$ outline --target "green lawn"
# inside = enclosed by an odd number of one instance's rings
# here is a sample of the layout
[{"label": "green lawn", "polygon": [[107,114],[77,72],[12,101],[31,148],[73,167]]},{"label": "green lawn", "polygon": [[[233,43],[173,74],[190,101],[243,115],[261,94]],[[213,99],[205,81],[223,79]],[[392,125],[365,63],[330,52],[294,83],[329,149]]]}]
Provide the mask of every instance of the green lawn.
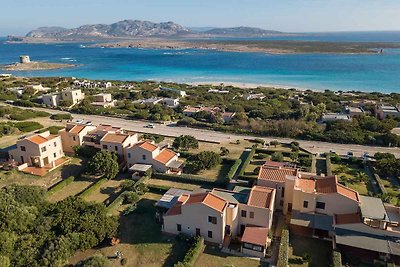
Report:
[{"label": "green lawn", "polygon": [[337,175],[339,182],[363,195],[368,195],[369,192],[373,194],[373,189],[369,182],[369,176],[367,181],[360,181],[357,179],[357,175],[359,172],[364,173],[364,168],[360,167],[358,164],[332,163],[332,172]]},{"label": "green lawn", "polygon": [[[155,203],[162,195],[150,193],[146,193],[139,202],[137,211],[129,215],[120,217],[120,228],[119,232],[120,244],[113,246],[108,246],[96,249],[91,249],[81,252],[77,252],[69,261],[73,264],[96,253],[100,253],[109,257],[114,255],[117,250],[123,252],[123,257],[128,259],[127,266],[147,266],[151,267],[162,266],[172,266],[178,261],[183,259],[184,255],[188,248],[188,244],[176,241],[174,237],[165,236],[161,234],[161,225],[155,220]],[[112,266],[121,266],[119,262],[113,261]]]},{"label": "green lawn", "polygon": [[205,250],[199,257],[196,262],[194,266],[197,267],[226,267],[230,266],[239,267],[248,267],[269,266],[267,265],[260,264],[261,261],[243,257],[238,257],[230,255],[223,253],[216,247],[210,246],[206,246]]},{"label": "green lawn", "polygon": [[[289,240],[290,240],[289,255],[289,263],[290,267],[320,267],[329,266],[329,260],[331,257],[332,249],[332,245],[330,241],[325,241],[291,234]],[[307,262],[302,259],[306,252],[311,256],[311,262]]]},{"label": "green lawn", "polygon": [[213,168],[209,170],[204,170],[200,171],[197,175],[202,177],[207,178],[211,181],[223,180],[226,179],[226,178],[231,167],[234,163],[234,161],[223,161],[222,163]]}]

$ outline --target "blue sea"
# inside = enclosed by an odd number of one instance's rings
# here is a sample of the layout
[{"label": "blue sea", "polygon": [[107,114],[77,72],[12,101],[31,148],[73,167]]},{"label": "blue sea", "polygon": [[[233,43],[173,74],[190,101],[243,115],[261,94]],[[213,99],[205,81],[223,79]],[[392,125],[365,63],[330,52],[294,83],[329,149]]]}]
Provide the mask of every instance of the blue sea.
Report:
[{"label": "blue sea", "polygon": [[[276,55],[256,53],[223,52],[212,50],[197,50],[193,49],[175,50],[120,48],[88,48],[85,43],[62,44],[6,44],[4,37],[0,42],[0,64],[6,64],[18,61],[19,55],[28,54],[32,60],[78,64],[78,67],[65,69],[28,72],[24,71],[11,73],[20,76],[73,76],[79,78],[140,81],[145,80],[150,80],[180,82],[232,82],[261,84],[320,90],[326,89],[347,91],[354,90],[361,91],[400,92],[400,49],[387,49],[384,54],[352,55],[326,54],[298,54]],[[357,42],[400,42],[400,32],[366,32],[362,33],[319,33],[291,36],[264,38],[271,39]]]}]

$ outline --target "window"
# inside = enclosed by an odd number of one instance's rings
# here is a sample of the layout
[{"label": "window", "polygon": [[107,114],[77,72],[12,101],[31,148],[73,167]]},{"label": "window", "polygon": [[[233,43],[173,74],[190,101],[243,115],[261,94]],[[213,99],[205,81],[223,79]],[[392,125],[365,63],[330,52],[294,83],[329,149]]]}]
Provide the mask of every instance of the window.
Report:
[{"label": "window", "polygon": [[179,231],[180,233],[181,229],[181,224],[177,224],[177,231]]},{"label": "window", "polygon": [[254,212],[250,211],[249,216],[252,220],[254,217]]},{"label": "window", "polygon": [[212,231],[208,231],[208,238],[213,238],[213,234]]},{"label": "window", "polygon": [[284,197],[285,189],[283,186],[281,192],[281,197],[283,198]]},{"label": "window", "polygon": [[316,208],[319,209],[325,209],[325,203],[323,202],[318,202],[317,200],[316,204]]},{"label": "window", "polygon": [[103,147],[102,145],[103,149],[107,149],[107,145],[103,145]]},{"label": "window", "polygon": [[240,233],[239,234],[240,236],[243,235],[243,234],[245,230],[245,225],[241,224],[243,225],[240,225]]},{"label": "window", "polygon": [[142,155],[142,159],[145,160],[146,160],[146,155]]},{"label": "window", "polygon": [[303,201],[303,208],[308,208],[308,201]]},{"label": "window", "polygon": [[281,207],[282,206],[284,205],[284,201],[282,200],[281,199],[279,203]]},{"label": "window", "polygon": [[56,158],[56,153],[53,153],[54,158]]},{"label": "window", "polygon": [[73,141],[76,141],[76,137],[74,135],[73,137]]},{"label": "window", "polygon": [[241,217],[247,217],[247,212],[244,210],[242,210],[241,213]]},{"label": "window", "polygon": [[54,147],[57,147],[57,143],[55,141],[54,143]]},{"label": "window", "polygon": [[115,146],[115,151],[118,151],[118,146]]},{"label": "window", "polygon": [[131,153],[128,153],[128,158],[131,158]]},{"label": "window", "polygon": [[45,146],[41,148],[41,151],[44,152],[46,151],[46,147]]},{"label": "window", "polygon": [[208,222],[213,224],[217,224],[217,218],[213,216],[208,216]]},{"label": "window", "polygon": [[243,246],[244,248],[252,250],[261,252],[263,251],[263,247],[261,246],[251,244],[247,243],[244,243]]},{"label": "window", "polygon": [[26,150],[25,146],[21,146],[20,149],[21,147],[21,151],[26,151]]}]

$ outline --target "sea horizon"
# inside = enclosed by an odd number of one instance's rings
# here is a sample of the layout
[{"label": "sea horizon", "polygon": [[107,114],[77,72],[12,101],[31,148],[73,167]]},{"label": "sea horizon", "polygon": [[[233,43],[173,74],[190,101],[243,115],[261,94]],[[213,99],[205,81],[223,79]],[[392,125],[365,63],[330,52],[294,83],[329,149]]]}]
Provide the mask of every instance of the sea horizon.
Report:
[{"label": "sea horizon", "polygon": [[[163,49],[109,48],[88,48],[85,43],[18,44],[6,44],[4,38],[0,38],[0,64],[8,64],[18,61],[19,55],[28,54],[32,60],[48,62],[77,64],[77,67],[56,70],[7,72],[16,76],[33,77],[48,77],[71,76],[78,78],[109,80],[142,81],[160,81],[182,83],[200,83],[218,82],[244,84],[257,84],[275,87],[317,90],[377,92],[386,93],[400,93],[400,49],[387,49],[384,54],[274,54],[218,51],[214,50],[188,49],[173,50]],[[393,34],[386,32],[361,32],[329,33],[313,33],[307,36],[317,41],[331,41],[344,42],[348,41],[389,42],[400,42],[400,31]]]}]

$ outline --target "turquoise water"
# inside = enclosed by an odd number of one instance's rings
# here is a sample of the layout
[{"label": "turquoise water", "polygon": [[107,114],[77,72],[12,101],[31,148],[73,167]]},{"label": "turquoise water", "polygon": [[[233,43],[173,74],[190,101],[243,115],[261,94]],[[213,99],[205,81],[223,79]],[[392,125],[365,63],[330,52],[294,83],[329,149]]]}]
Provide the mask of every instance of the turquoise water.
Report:
[{"label": "turquoise water", "polygon": [[[275,55],[252,53],[221,52],[210,50],[195,50],[191,49],[174,51],[170,50],[136,49],[120,48],[116,49],[106,48],[87,48],[79,44],[6,44],[0,40],[0,64],[12,63],[18,60],[19,55],[26,54],[30,55],[32,60],[80,64],[75,68],[29,72],[13,72],[13,74],[23,76],[73,76],[78,78],[124,80],[157,80],[179,82],[205,82],[209,81],[269,84],[322,90],[326,89],[347,91],[352,90],[388,92],[400,92],[400,49],[386,50],[386,54],[356,55],[315,54]],[[330,35],[315,35],[318,40],[382,41],[400,42],[400,34],[387,34],[380,37],[345,35],[334,36]]]}]

